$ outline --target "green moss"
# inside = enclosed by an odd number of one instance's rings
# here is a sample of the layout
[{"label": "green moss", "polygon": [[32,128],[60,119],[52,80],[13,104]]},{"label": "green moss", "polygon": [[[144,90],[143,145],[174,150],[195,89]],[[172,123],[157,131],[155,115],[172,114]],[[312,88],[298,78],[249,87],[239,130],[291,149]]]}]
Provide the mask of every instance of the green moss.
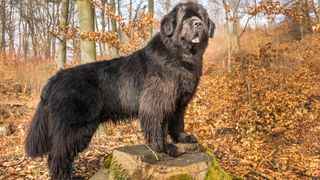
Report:
[{"label": "green moss", "polygon": [[212,159],[212,165],[210,166],[206,177],[205,180],[242,180],[242,178],[238,177],[237,177],[226,172],[225,171],[219,164],[215,157],[214,153],[209,149],[207,149],[207,153]]},{"label": "green moss", "polygon": [[192,176],[191,176],[188,174],[178,174],[180,175],[172,176],[168,179],[171,180],[192,180],[193,179]]},{"label": "green moss", "polygon": [[112,155],[108,155],[107,157],[103,162],[103,167],[104,167],[108,169],[110,168],[112,160]]},{"label": "green moss", "polygon": [[129,179],[129,175],[127,171],[124,169],[122,167],[117,161],[115,158],[112,158],[111,165],[110,163],[110,168],[112,175],[115,180],[125,180]]}]

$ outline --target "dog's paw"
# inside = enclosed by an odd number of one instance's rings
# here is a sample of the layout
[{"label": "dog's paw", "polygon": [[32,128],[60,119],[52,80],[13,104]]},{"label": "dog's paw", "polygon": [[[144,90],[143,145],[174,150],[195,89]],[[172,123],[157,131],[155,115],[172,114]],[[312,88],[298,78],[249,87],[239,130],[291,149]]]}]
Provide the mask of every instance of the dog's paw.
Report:
[{"label": "dog's paw", "polygon": [[197,143],[198,142],[197,138],[193,135],[192,134],[190,135],[186,135],[182,140],[183,143]]},{"label": "dog's paw", "polygon": [[180,155],[182,154],[180,153],[178,147],[173,144],[169,143],[165,145],[165,147],[164,152],[170,156],[175,157],[179,156]]},{"label": "dog's paw", "polygon": [[189,135],[185,133],[181,133],[178,138],[177,137],[175,141],[174,139],[174,143],[198,143],[198,142],[197,138],[193,135],[191,134]]}]

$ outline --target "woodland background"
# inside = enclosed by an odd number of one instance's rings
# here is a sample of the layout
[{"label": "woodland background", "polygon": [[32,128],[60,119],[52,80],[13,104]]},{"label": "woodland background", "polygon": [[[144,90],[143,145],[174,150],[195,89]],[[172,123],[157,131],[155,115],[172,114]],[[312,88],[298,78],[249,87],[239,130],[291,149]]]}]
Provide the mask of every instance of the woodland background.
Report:
[{"label": "woodland background", "polygon": [[[223,168],[236,175],[248,179],[320,179],[320,6],[320,1],[312,0],[279,1],[265,0],[199,0],[206,8],[217,26],[215,37],[211,40],[205,55],[205,62],[203,74],[197,93],[189,107],[186,115],[187,129],[198,137],[202,145],[212,149]],[[0,179],[47,179],[48,175],[45,158],[30,159],[24,154],[23,143],[28,124],[38,103],[40,90],[50,76],[59,70],[80,64],[129,54],[142,47],[159,29],[159,20],[179,1],[169,0],[98,0],[94,1],[76,0],[0,0],[0,132],[7,128],[7,133],[0,134]],[[89,177],[98,170],[103,160],[114,148],[125,145],[143,143],[138,121],[135,120],[128,124],[107,124],[94,138],[89,148],[79,155],[75,163],[74,172]]]}]

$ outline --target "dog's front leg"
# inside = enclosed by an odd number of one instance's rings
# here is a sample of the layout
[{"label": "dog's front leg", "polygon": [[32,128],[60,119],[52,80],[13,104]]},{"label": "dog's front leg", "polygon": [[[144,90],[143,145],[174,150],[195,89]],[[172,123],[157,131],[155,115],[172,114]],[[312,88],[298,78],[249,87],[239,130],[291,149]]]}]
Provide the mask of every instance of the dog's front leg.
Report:
[{"label": "dog's front leg", "polygon": [[[143,131],[145,139],[152,149],[158,152],[163,152],[172,156],[176,156],[180,155],[177,148],[174,144],[167,142],[168,128],[168,121],[174,117],[176,108],[175,105],[175,101],[174,90],[168,89],[171,87],[167,85],[162,84],[162,82],[157,82],[157,86],[149,85],[144,91],[141,96],[139,100],[139,116],[141,123],[141,127]],[[159,88],[163,85],[166,87]]]},{"label": "dog's front leg", "polygon": [[169,121],[169,133],[174,143],[197,143],[198,141],[196,137],[194,135],[185,133],[184,128],[184,115],[186,107],[185,107],[178,109],[175,116]]}]

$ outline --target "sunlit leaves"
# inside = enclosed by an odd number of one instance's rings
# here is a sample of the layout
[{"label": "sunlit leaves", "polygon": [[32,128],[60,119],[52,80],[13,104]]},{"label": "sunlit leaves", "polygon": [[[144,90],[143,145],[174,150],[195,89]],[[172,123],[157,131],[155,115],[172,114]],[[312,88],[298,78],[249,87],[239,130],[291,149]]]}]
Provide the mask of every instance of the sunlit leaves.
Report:
[{"label": "sunlit leaves", "polygon": [[[80,40],[95,41],[101,43],[106,43],[115,48],[119,50],[122,54],[126,55],[131,53],[139,49],[144,46],[147,39],[151,37],[150,30],[151,27],[160,27],[159,22],[156,22],[151,14],[142,12],[140,14],[140,18],[132,20],[126,19],[113,13],[107,6],[102,6],[100,2],[94,1],[89,1],[94,5],[99,8],[100,8],[106,12],[106,18],[113,19],[118,23],[118,32],[88,32],[80,33],[78,28],[74,27],[58,27],[58,32],[51,32],[52,35],[62,40],[67,40],[71,39]],[[121,33],[121,36],[126,35],[121,40],[118,33]]]},{"label": "sunlit leaves", "polygon": [[283,7],[279,1],[267,0],[262,0],[257,7],[249,7],[247,11],[248,14],[252,15],[256,15],[260,13],[268,17],[276,15],[280,15],[280,14],[295,18],[296,19],[302,19],[303,17],[304,16],[295,10],[295,9]]}]

